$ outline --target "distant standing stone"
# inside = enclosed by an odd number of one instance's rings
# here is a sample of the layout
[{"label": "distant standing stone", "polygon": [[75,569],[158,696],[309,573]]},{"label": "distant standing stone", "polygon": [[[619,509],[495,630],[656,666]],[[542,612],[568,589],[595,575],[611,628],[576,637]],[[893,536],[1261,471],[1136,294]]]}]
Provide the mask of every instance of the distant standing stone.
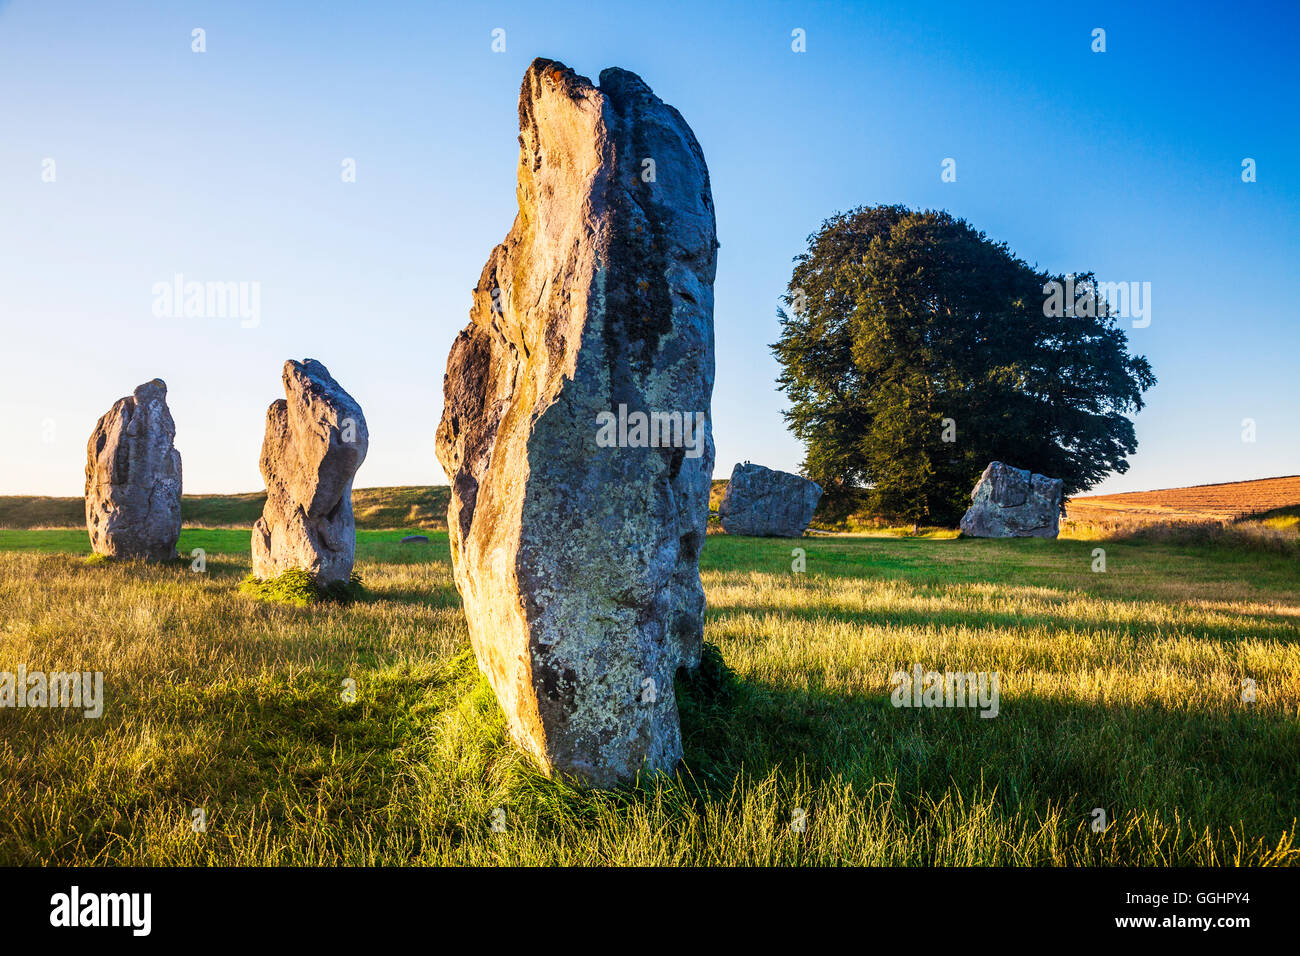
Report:
[{"label": "distant standing stone", "polygon": [[269,579],[293,567],[308,571],[320,585],[350,581],[355,555],[355,526],[351,497],[353,479],[368,450],[368,429],[359,404],[331,377],[324,364],[310,358],[302,362],[286,361],[282,374],[287,399],[276,400],[269,408],[260,465],[267,487],[267,503],[252,532],[252,570],[258,578]]},{"label": "distant standing stone", "polygon": [[819,484],[795,474],[770,469],[763,466],[746,462],[735,465],[719,506],[719,515],[723,529],[728,534],[753,536],[798,537],[803,535],[824,492]]},{"label": "distant standing stone", "polygon": [[990,538],[1035,537],[1055,538],[1058,534],[1063,482],[1059,479],[1050,478],[995,461],[987,466],[972,493],[972,505],[960,521],[961,532],[967,536]]},{"label": "distant standing stone", "polygon": [[428,543],[428,537],[424,535],[409,535],[401,538],[401,543]]},{"label": "distant standing stone", "polygon": [[94,552],[108,557],[167,561],[177,557],[176,545],[181,527],[181,500],[182,470],[180,453],[174,448],[175,426],[166,401],[167,386],[160,378],[136,387],[132,396],[120,398],[98,422],[87,445],[85,505],[88,532]]}]

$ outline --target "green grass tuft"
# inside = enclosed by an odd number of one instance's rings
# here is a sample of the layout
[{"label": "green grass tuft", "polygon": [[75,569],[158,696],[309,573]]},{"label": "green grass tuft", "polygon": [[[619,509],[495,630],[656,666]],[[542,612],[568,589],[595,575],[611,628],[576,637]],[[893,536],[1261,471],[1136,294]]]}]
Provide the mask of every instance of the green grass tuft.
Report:
[{"label": "green grass tuft", "polygon": [[365,590],[361,577],[354,570],[348,583],[337,581],[322,586],[304,569],[294,568],[287,570],[274,578],[264,580],[250,574],[240,583],[240,591],[256,599],[270,602],[304,606],[325,602],[343,604],[348,604],[361,599],[365,596]]}]

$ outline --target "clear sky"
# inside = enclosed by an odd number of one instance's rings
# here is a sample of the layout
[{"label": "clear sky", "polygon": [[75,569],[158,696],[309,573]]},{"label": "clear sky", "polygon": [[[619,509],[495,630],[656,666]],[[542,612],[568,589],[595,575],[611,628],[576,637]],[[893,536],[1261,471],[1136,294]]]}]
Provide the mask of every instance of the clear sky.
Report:
[{"label": "clear sky", "polygon": [[[611,64],[637,72],[693,126],[711,170],[720,245],[716,294],[717,377],[713,408],[719,478],[744,459],[794,471],[804,451],[785,429],[769,345],[779,333],[775,313],[795,256],[826,216],[865,203],[949,209],[1046,270],[1097,272],[1103,280],[1152,283],[1150,327],[1129,330],[1132,349],[1148,356],[1159,379],[1136,423],[1140,446],[1129,471],[1095,490],[1120,491],[1300,473],[1300,329],[1294,299],[1300,249],[1300,15],[1295,4],[1164,4],[780,3],[616,3],[48,2],[0,1],[0,493],[81,494],[86,438],[113,401],[155,375],[167,380],[188,493],[259,490],[258,458],[267,404],[281,396],[280,367],[286,358],[319,358],[365,408],[372,443],[357,486],[446,482],[433,450],[446,359],[484,261],[514,220],[518,84],[532,57],[549,56],[593,78]],[[154,285],[180,274],[188,280],[259,283],[260,320],[156,317]],[[1257,182],[1241,182],[1244,158],[1256,160]],[[956,182],[941,182],[943,159],[956,159]],[[206,53],[192,52],[192,29],[205,29]],[[1092,53],[1093,29],[1106,30],[1106,52]],[[792,30],[805,30],[806,53],[792,51]],[[1255,420],[1255,442],[1241,440],[1244,418]],[[495,28],[505,30],[505,53],[491,50]],[[356,182],[343,182],[343,160],[355,160]]]}]

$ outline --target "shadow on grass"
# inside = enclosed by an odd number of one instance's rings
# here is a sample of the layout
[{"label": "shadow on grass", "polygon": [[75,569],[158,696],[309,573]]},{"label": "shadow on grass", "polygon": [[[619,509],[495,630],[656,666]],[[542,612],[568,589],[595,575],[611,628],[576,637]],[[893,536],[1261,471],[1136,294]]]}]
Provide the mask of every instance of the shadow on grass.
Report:
[{"label": "shadow on grass", "polygon": [[435,609],[461,608],[461,598],[454,584],[447,584],[423,588],[384,588],[380,585],[369,589],[373,599],[409,605],[423,606]]},{"label": "shadow on grass", "polygon": [[680,680],[685,774],[714,799],[723,798],[741,774],[761,778],[775,772],[805,774],[813,786],[868,788],[884,780],[897,787],[913,805],[954,789],[964,794],[996,792],[995,803],[1005,813],[1047,814],[1057,807],[1085,822],[1098,806],[1114,819],[1124,814],[1145,813],[1224,835],[1232,828],[1275,841],[1300,818],[1300,790],[1293,784],[1300,761],[1300,724],[1281,712],[1243,709],[1232,713],[1213,713],[1148,705],[1136,706],[1067,701],[1031,693],[1001,696],[999,716],[987,719],[971,708],[895,708],[887,693],[851,694],[824,689],[814,673],[804,687],[785,687],[727,676],[722,690],[703,693]]},{"label": "shadow on grass", "polygon": [[[902,628],[961,627],[976,631],[1002,630],[1012,632],[1045,626],[1061,634],[1088,635],[1101,631],[1120,631],[1128,637],[1162,639],[1170,635],[1170,622],[1116,619],[1094,616],[1012,613],[981,609],[966,611],[951,609],[931,612],[906,609],[862,610],[832,603],[821,597],[817,607],[783,605],[776,608],[759,600],[712,602],[706,611],[708,624],[722,627],[744,616],[774,614],[814,623],[843,623],[853,625]],[[1291,617],[1281,614],[1233,612],[1235,616],[1278,622],[1273,626],[1232,623],[1210,626],[1201,625],[1186,629],[1203,638],[1230,643],[1246,640],[1300,642],[1300,633]]]}]

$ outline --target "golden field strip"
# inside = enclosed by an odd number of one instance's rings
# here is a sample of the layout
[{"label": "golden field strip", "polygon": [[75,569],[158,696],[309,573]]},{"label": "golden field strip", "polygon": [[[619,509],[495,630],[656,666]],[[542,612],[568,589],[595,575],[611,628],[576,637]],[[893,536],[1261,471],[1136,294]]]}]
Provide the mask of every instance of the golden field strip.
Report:
[{"label": "golden field strip", "polygon": [[1142,523],[1184,521],[1201,522],[1237,520],[1281,509],[1300,507],[1300,475],[1274,478],[1110,495],[1076,497],[1067,502],[1067,520],[1084,523],[1124,521]]}]

